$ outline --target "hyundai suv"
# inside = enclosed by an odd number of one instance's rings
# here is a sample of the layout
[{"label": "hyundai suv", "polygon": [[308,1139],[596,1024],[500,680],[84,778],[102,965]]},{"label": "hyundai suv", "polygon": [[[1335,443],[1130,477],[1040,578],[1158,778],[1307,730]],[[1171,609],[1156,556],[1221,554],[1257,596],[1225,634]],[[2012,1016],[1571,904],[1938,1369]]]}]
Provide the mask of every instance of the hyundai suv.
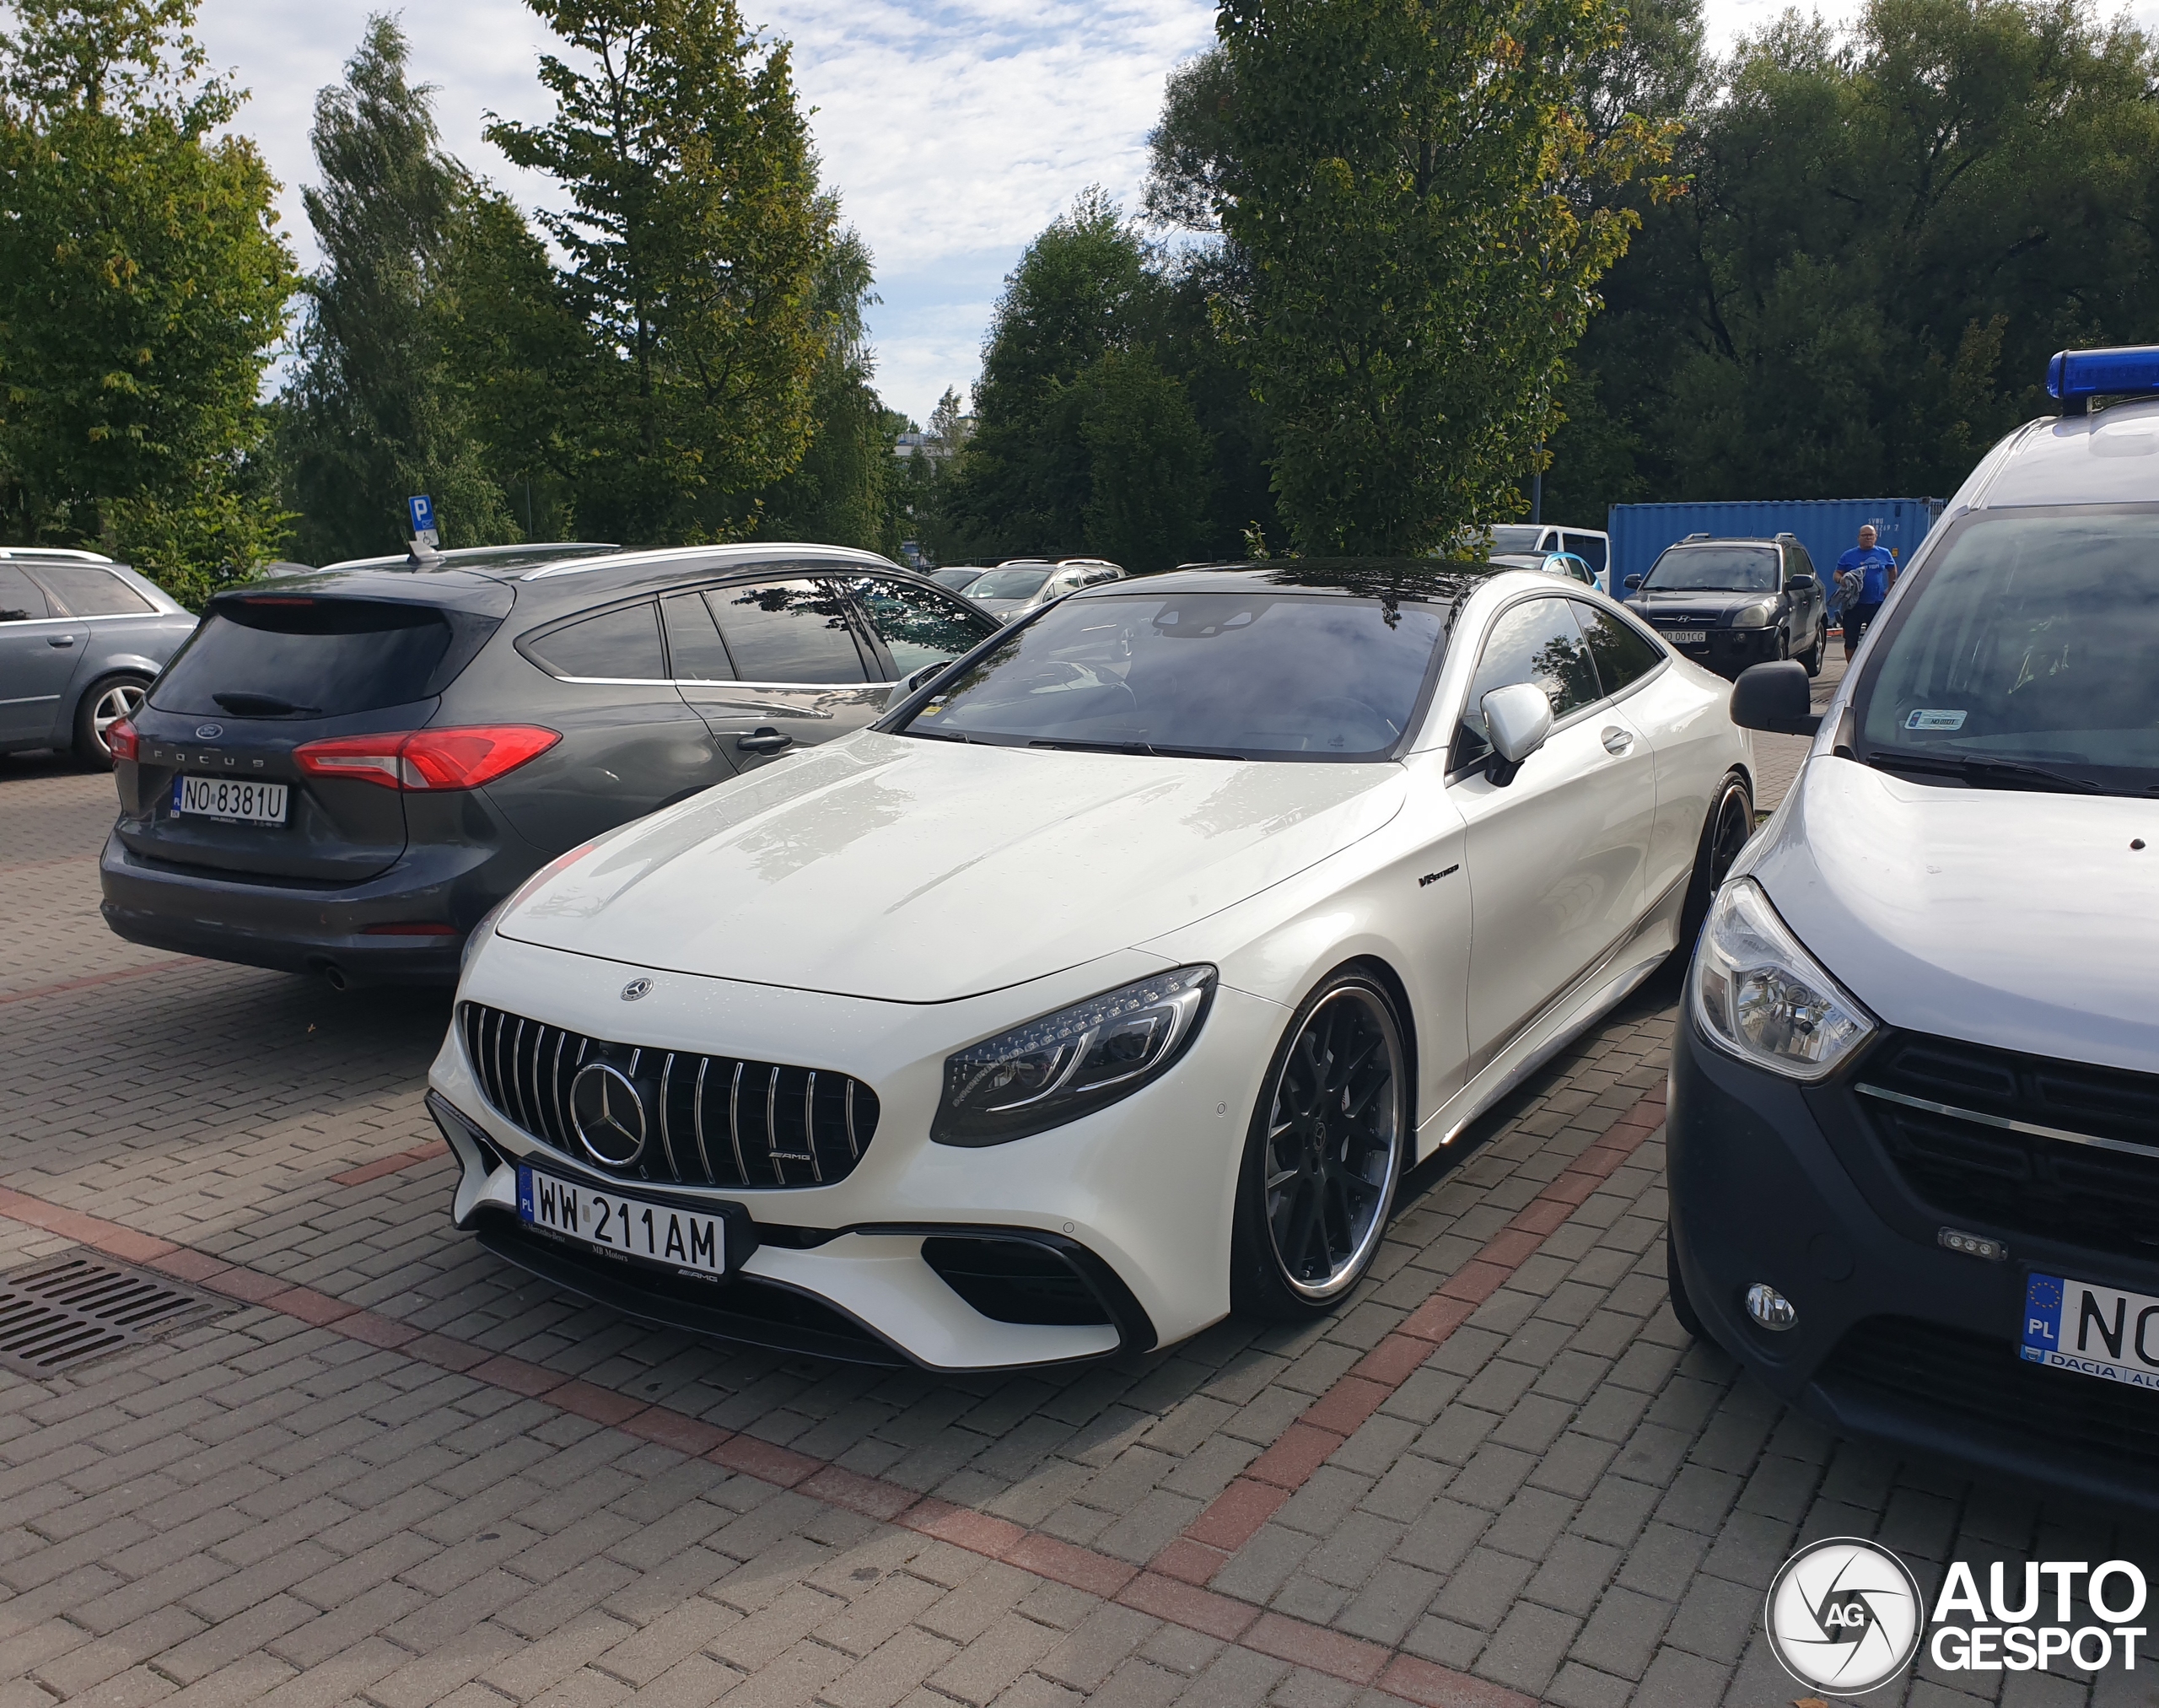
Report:
[{"label": "hyundai suv", "polygon": [[897,680],[967,652],[998,625],[972,603],[878,556],[836,547],[762,544],[525,561],[523,558],[320,572],[221,593],[135,715],[110,730],[121,812],[102,855],[103,913],[116,934],[153,946],[272,968],[320,973],[336,984],[454,981],[466,934],[535,869],[596,835],[805,744],[821,742],[870,723]]}]

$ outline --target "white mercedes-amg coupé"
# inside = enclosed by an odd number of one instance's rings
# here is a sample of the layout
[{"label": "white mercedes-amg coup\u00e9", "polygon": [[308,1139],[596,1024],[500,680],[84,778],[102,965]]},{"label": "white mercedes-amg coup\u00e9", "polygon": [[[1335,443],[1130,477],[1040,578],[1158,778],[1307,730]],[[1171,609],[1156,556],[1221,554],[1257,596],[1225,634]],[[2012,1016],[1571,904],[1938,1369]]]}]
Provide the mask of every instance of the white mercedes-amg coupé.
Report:
[{"label": "white mercedes-amg coup\u00e9", "polygon": [[454,1218],[511,1263],[636,1317],[767,1346],[949,1371],[1045,1365],[1176,1342],[1238,1308],[1291,1317],[1337,1307],[1373,1263],[1399,1180],[1690,939],[1712,891],[1753,831],[1753,750],[1727,716],[1728,684],[1680,658],[1615,603],[1545,574],[1444,561],[1295,561],[1182,571],[1083,590],[906,685],[874,727],[783,757],[590,843],[542,870],[475,934],[428,1101],[461,1163]]}]

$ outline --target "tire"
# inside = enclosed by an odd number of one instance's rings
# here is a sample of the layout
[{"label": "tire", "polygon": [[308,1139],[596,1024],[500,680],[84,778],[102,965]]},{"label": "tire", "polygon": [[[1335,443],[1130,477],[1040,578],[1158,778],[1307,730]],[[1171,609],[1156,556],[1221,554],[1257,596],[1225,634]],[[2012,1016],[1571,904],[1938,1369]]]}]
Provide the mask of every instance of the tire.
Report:
[{"label": "tire", "polygon": [[1753,802],[1747,782],[1736,773],[1727,773],[1713,796],[1699,844],[1697,857],[1683,906],[1675,954],[1683,962],[1690,956],[1712,897],[1753,832]]},{"label": "tire", "polygon": [[1270,1064],[1251,1123],[1239,1177],[1233,1231],[1231,1287],[1233,1306],[1245,1312],[1278,1320],[1306,1320],[1327,1313],[1349,1296],[1377,1254],[1412,1140],[1409,1059],[1395,1001],[1382,985],[1353,964],[1329,974],[1297,1010]]},{"label": "tire", "polygon": [[1800,660],[1808,676],[1812,678],[1818,676],[1822,669],[1826,644],[1826,633],[1823,626],[1817,622],[1812,645],[1806,652],[1800,655]]},{"label": "tire", "polygon": [[104,739],[104,730],[123,716],[132,717],[143,703],[148,681],[137,675],[116,674],[100,679],[80,698],[75,714],[73,742],[73,755],[82,766],[90,770],[110,771],[115,762]]},{"label": "tire", "polygon": [[1667,1296],[1673,1315],[1683,1330],[1693,1339],[1703,1342],[1709,1338],[1687,1292],[1681,1268],[1674,1231],[1668,1222],[1666,1231]]}]

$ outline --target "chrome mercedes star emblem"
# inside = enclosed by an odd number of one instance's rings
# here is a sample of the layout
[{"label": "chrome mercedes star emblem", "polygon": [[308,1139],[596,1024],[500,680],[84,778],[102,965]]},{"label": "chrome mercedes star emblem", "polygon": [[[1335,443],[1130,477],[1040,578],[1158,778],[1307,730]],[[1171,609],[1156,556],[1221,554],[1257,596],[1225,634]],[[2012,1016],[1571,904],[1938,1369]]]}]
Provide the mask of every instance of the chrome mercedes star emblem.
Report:
[{"label": "chrome mercedes star emblem", "polygon": [[635,1001],[648,994],[653,987],[653,981],[648,978],[639,978],[631,981],[623,987],[620,993],[621,1000]]},{"label": "chrome mercedes star emblem", "polygon": [[609,1167],[626,1168],[638,1161],[647,1142],[646,1115],[638,1092],[625,1075],[608,1063],[592,1062],[580,1069],[571,1083],[569,1102],[572,1124],[582,1145],[594,1160]]},{"label": "chrome mercedes star emblem", "polygon": [[203,740],[216,740],[224,733],[222,725],[213,722],[198,726],[194,732],[195,737]]}]

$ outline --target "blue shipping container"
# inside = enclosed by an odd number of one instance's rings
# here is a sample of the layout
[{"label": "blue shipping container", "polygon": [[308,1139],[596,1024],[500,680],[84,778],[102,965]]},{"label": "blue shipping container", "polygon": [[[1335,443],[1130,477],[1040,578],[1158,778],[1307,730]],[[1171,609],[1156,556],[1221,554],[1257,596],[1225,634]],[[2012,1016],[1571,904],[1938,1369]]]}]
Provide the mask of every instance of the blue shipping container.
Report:
[{"label": "blue shipping container", "polygon": [[1908,563],[1944,507],[1942,500],[1904,498],[1769,501],[1623,504],[1610,507],[1608,523],[1612,549],[1613,595],[1625,598],[1624,577],[1645,574],[1665,548],[1698,531],[1715,537],[1769,538],[1785,531],[1796,536],[1825,577],[1844,551],[1855,545],[1859,527],[1870,523],[1877,530],[1880,545],[1894,552],[1900,563]]}]

